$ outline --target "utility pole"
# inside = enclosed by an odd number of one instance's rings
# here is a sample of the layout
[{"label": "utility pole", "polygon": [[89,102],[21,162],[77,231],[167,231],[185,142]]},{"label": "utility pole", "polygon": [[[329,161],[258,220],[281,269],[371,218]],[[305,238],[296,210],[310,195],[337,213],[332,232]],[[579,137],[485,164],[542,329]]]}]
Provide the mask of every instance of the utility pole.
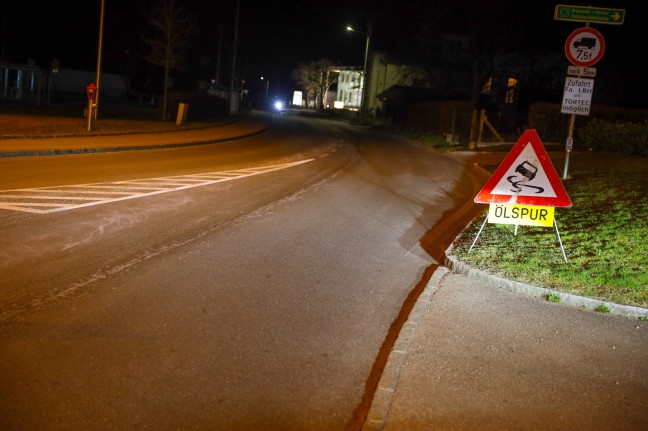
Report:
[{"label": "utility pole", "polygon": [[[233,99],[236,64],[237,41],[238,37],[239,13],[239,5],[241,1],[237,0],[236,9],[235,25],[234,40],[233,52],[232,65],[232,71],[230,83],[229,100],[229,108],[230,114],[233,113],[232,105]],[[238,107],[238,100],[237,102],[237,109]]]},{"label": "utility pole", "polygon": [[365,33],[357,30],[350,26],[345,27],[349,31],[365,35],[366,39],[365,51],[364,60],[362,82],[362,89],[360,99],[360,104],[359,117],[362,117],[363,110],[365,106],[365,99],[367,94],[368,80],[367,72],[369,51],[372,34],[372,22],[370,18],[367,25],[367,32]]},{"label": "utility pole", "polygon": [[219,34],[218,49],[217,55],[216,74],[215,80],[217,86],[220,85],[219,78],[220,74],[221,58],[222,38],[223,34],[223,26],[221,21]]},{"label": "utility pole", "polygon": [[367,67],[371,36],[372,36],[372,22],[370,18],[367,26],[366,41],[365,56],[364,60],[363,77],[363,88],[361,101],[360,108],[360,117],[362,117],[364,108],[365,108],[367,95],[368,85]]},{"label": "utility pole", "polygon": [[[100,82],[102,59],[103,31],[104,21],[105,0],[101,0],[100,22],[99,35],[98,52],[98,56],[96,78],[96,97],[94,102],[95,106],[94,113],[95,119],[97,118],[100,90]],[[87,114],[90,115],[90,112]]]}]

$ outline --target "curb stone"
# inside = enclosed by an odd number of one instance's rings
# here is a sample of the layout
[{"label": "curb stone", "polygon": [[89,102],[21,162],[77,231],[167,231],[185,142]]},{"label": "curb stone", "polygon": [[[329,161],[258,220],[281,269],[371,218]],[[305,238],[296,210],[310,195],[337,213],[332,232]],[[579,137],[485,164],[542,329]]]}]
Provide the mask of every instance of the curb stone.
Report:
[{"label": "curb stone", "polygon": [[51,149],[20,151],[0,151],[0,158],[22,157],[45,156],[73,155],[82,154],[91,154],[132,151],[155,150],[188,147],[214,144],[245,139],[264,133],[272,127],[268,126],[260,130],[243,135],[225,138],[213,139],[209,140],[167,144],[153,145],[143,145],[94,147],[67,149]]},{"label": "curb stone", "polygon": [[439,266],[433,274],[422,293],[421,293],[408,317],[407,321],[403,326],[391,351],[381,377],[363,427],[361,431],[378,431],[382,430],[386,422],[399,379],[400,371],[423,316],[432,300],[433,296],[437,291],[441,281],[450,271],[443,266]]},{"label": "curb stone", "polygon": [[[421,321],[441,281],[450,271],[440,264],[436,269],[415,303],[409,314],[406,322],[402,327],[389,355],[376,389],[367,415],[361,431],[380,431],[384,427],[398,382],[401,368],[405,360],[407,353]],[[459,209],[448,218],[441,222],[435,229],[443,231],[451,224],[464,217],[475,204],[471,200],[463,204]],[[480,181],[486,181],[489,175],[488,171],[475,163],[472,167],[472,172],[471,176],[476,193],[481,185]],[[416,141],[404,140],[421,148],[426,148]]]},{"label": "curb stone", "polygon": [[525,294],[530,296],[539,297],[545,297],[549,294],[556,294],[560,296],[560,304],[564,304],[569,306],[591,310],[595,310],[602,305],[608,308],[610,314],[618,315],[631,318],[648,318],[648,309],[640,307],[617,304],[612,302],[575,295],[560,291],[531,285],[497,276],[467,265],[451,255],[453,246],[450,246],[446,251],[446,258],[443,264],[453,272],[475,278],[492,286],[501,288],[512,292]]}]

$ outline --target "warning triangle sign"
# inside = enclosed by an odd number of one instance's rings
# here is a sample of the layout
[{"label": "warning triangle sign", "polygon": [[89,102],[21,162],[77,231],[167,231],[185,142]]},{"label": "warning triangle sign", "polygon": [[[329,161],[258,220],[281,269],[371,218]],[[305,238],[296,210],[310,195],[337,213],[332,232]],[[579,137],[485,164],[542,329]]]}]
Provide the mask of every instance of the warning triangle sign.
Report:
[{"label": "warning triangle sign", "polygon": [[527,129],[494,173],[474,199],[476,203],[491,203],[529,205],[559,207],[571,207],[572,204],[554,167],[535,129]]}]

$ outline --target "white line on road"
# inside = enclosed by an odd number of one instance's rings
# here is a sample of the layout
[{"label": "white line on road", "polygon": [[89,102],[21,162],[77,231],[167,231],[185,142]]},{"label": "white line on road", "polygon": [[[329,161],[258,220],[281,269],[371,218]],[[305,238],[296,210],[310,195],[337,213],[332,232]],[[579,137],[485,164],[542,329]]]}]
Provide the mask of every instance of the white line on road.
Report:
[{"label": "white line on road", "polygon": [[[229,181],[276,171],[307,163],[315,159],[308,159],[295,162],[227,171],[145,179],[120,181],[105,183],[87,184],[7,190],[0,191],[0,209],[42,214],[50,213],[138,198],[209,185],[221,182]],[[78,201],[90,201],[79,204]],[[51,199],[51,203],[43,202]]]}]

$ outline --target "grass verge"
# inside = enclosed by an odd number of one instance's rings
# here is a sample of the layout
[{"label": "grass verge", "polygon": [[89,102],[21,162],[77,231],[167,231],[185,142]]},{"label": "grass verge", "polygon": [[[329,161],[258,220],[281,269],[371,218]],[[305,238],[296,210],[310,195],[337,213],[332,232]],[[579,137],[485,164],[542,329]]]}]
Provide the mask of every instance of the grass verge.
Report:
[{"label": "grass verge", "polygon": [[226,120],[218,119],[211,121],[193,121],[177,127],[174,120],[161,121],[154,118],[155,110],[124,111],[117,115],[108,110],[100,112],[100,117],[93,122],[91,131],[87,132],[87,119],[83,117],[83,106],[76,109],[68,108],[55,108],[23,106],[0,106],[0,139],[17,137],[32,138],[64,136],[115,134],[124,133],[138,133],[164,131],[175,131],[193,127],[206,127]]},{"label": "grass verge", "polygon": [[501,276],[538,286],[627,305],[648,307],[648,244],[646,237],[648,230],[648,189],[642,186],[645,182],[645,171],[574,171],[564,185],[574,205],[570,208],[556,208],[556,218],[568,261],[564,261],[554,228],[519,226],[516,236],[514,226],[487,223],[472,251],[468,251],[486,215],[486,210],[458,237],[454,245],[454,255],[467,264]]}]

